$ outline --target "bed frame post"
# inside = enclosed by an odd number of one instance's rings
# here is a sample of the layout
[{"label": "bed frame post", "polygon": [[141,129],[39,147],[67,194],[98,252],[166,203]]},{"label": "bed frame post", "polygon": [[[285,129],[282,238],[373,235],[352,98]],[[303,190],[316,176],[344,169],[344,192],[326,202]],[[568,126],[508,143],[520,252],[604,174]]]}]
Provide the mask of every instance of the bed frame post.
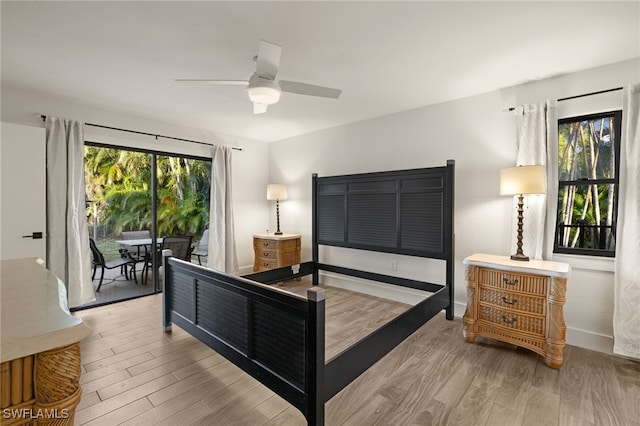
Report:
[{"label": "bed frame post", "polygon": [[170,312],[171,312],[172,303],[170,299],[170,292],[168,288],[168,281],[169,283],[168,274],[168,258],[172,255],[172,251],[168,249],[162,250],[162,265],[164,265],[164,269],[162,287],[163,290],[162,295],[162,312],[163,330],[166,332],[170,332],[172,328],[171,316]]},{"label": "bed frame post", "polygon": [[307,335],[309,338],[307,349],[307,375],[306,379],[307,383],[307,421],[310,426],[324,426],[325,384],[325,290],[318,287],[314,287],[307,290],[308,309],[307,328],[308,326]]},{"label": "bed frame post", "polygon": [[316,210],[317,208],[317,184],[318,174],[313,172],[312,177],[312,260],[314,265],[314,269],[312,275],[312,285],[318,285],[319,281],[319,275],[317,265],[319,260],[318,245],[318,222]]},{"label": "bed frame post", "polygon": [[449,159],[447,162],[446,183],[447,187],[445,193],[447,197],[445,201],[445,209],[448,213],[446,220],[445,233],[447,239],[446,244],[446,285],[448,289],[449,305],[445,310],[445,315],[447,320],[453,320],[454,316],[454,269],[455,249],[454,226],[454,216],[455,160]]}]

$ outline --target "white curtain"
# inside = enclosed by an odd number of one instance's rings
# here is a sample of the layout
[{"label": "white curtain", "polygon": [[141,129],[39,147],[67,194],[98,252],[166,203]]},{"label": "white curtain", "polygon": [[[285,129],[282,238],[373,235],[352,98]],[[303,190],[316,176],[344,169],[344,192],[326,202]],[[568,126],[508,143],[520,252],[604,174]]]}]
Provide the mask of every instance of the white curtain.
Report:
[{"label": "white curtain", "polygon": [[91,263],[88,230],[86,216],[84,168],[84,146],[83,123],[51,117],[46,118],[46,153],[47,175],[46,182],[47,204],[47,268],[66,284],[68,293],[68,302],[70,307],[80,306],[96,299],[91,276]]},{"label": "white curtain", "polygon": [[207,267],[216,270],[231,274],[237,274],[238,265],[235,241],[233,208],[232,207],[232,191],[231,178],[232,148],[223,146],[214,146],[212,156],[211,188],[210,205],[210,217]]},{"label": "white curtain", "polygon": [[640,83],[625,88],[623,94],[623,120],[620,162],[617,229],[616,238],[614,313],[613,323],[614,329],[614,353],[625,356],[640,359],[640,118]]},{"label": "white curtain", "polygon": [[[533,259],[551,258],[553,250],[553,243],[556,211],[554,203],[546,203],[547,199],[553,200],[557,199],[557,114],[556,101],[549,100],[533,104],[520,106],[515,108],[517,145],[516,165],[542,165],[546,167],[547,194],[525,196],[525,208],[523,224],[523,253]],[[516,200],[514,196],[514,209],[511,241],[515,244],[517,233],[517,225]]]}]

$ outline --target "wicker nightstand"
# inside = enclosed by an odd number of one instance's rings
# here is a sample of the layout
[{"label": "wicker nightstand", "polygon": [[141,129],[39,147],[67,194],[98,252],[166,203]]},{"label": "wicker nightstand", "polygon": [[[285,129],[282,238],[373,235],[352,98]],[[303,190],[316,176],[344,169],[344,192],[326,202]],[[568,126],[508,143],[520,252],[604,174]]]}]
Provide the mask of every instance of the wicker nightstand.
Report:
[{"label": "wicker nightstand", "polygon": [[529,349],[544,356],[546,364],[553,368],[561,368],[563,361],[566,328],[563,315],[563,306],[565,302],[566,282],[571,270],[568,264],[541,260],[513,261],[509,257],[483,254],[475,254],[464,259],[468,299],[466,311],[463,318],[464,326],[464,337],[467,342],[473,342],[476,336],[483,336],[496,339]]},{"label": "wicker nightstand", "polygon": [[268,234],[259,234],[253,236],[254,256],[254,272],[282,267],[300,263],[301,254],[301,235],[297,234],[284,234],[280,235]]}]

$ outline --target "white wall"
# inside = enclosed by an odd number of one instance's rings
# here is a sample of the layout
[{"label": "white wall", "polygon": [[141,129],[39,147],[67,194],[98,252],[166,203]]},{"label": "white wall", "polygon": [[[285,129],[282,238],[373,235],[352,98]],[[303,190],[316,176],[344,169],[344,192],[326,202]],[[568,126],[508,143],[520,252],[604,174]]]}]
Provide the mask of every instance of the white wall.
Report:
[{"label": "white wall", "polygon": [[[233,151],[233,191],[236,238],[239,264],[242,272],[250,271],[253,263],[252,234],[264,230],[264,218],[268,217],[268,208],[264,192],[267,184],[268,170],[268,144],[261,142],[161,122],[138,116],[102,109],[97,106],[86,105],[61,99],[48,98],[9,88],[2,87],[2,121],[36,127],[44,127],[41,114],[76,120],[85,122],[211,143],[228,145],[242,148],[242,151]],[[85,125],[85,138],[92,141],[185,154],[208,156],[210,151],[208,146],[191,144],[173,140],[136,135],[129,133],[108,131]]]},{"label": "white wall", "polygon": [[[269,181],[288,184],[290,198],[281,204],[281,227],[283,231],[303,234],[303,261],[311,258],[311,174],[315,172],[321,176],[445,165],[447,158],[456,160],[455,226],[456,240],[455,296],[457,316],[462,314],[466,303],[466,292],[462,262],[465,257],[477,252],[507,255],[515,251],[515,242],[511,240],[511,199],[498,194],[498,169],[515,165],[515,127],[513,114],[504,111],[509,107],[546,99],[555,99],[617,87],[640,80],[640,59],[553,78],[406,112],[342,126],[272,143],[269,152]],[[613,278],[610,259],[584,261],[573,255],[555,259],[572,263],[573,273],[568,284],[565,317],[568,329],[567,341],[571,344],[611,353],[612,343]],[[383,273],[391,273],[391,260],[398,261],[398,275],[419,279],[443,274],[415,258],[367,252],[337,251],[325,250],[328,261]],[[596,98],[575,103],[573,113],[585,113],[610,108],[610,95],[605,102]],[[270,207],[270,227],[276,221]]]}]

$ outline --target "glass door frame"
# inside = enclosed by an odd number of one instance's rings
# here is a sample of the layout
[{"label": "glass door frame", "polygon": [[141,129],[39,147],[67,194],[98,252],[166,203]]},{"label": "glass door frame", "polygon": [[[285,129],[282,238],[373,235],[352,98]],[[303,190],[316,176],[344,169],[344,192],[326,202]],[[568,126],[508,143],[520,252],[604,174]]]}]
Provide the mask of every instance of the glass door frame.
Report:
[{"label": "glass door frame", "polygon": [[[197,160],[212,163],[212,158],[174,152],[163,151],[146,149],[129,146],[96,142],[85,140],[84,145],[93,147],[109,149],[116,149],[151,154],[151,183],[150,187],[151,195],[151,239],[152,243],[151,256],[152,279],[153,287],[151,292],[132,297],[133,298],[141,297],[163,292],[158,279],[159,273],[159,266],[160,256],[157,249],[158,231],[158,220],[157,216],[158,204],[158,187],[157,170],[158,164],[157,160],[158,156],[178,157],[186,159]],[[88,306],[95,307],[110,303],[115,303],[112,301]],[[127,298],[118,301],[130,300],[132,298]]]}]

